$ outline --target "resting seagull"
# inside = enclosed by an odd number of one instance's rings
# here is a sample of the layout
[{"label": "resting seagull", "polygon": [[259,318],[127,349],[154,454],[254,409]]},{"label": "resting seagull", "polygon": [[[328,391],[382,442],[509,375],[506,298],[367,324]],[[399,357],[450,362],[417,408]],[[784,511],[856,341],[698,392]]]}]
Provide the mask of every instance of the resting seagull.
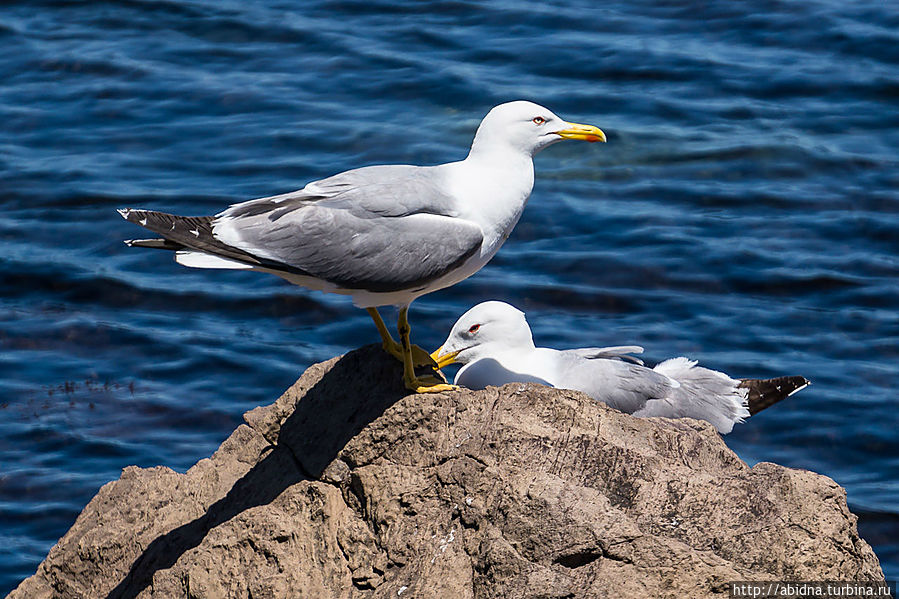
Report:
[{"label": "resting seagull", "polygon": [[[236,204],[214,216],[187,217],[147,210],[131,209],[118,210],[125,219],[151,230],[163,238],[126,241],[131,246],[174,250],[176,262],[189,267],[252,270],[275,274],[298,286],[352,296],[355,305],[367,309],[379,330],[385,350],[403,362],[405,387],[417,392],[443,391],[453,388],[434,376],[416,378],[414,366],[435,366],[427,352],[411,344],[407,313],[411,302],[419,296],[456,284],[478,271],[493,257],[518,221],[534,184],[533,157],[539,150],[564,139],[605,141],[605,134],[598,127],[567,122],[543,107],[523,100],[495,106],[480,123],[466,159],[436,166],[384,165],[359,168],[310,183],[298,191]],[[392,338],[377,310],[377,306],[399,305],[398,328],[400,344]]]},{"label": "resting seagull", "polygon": [[534,382],[560,388],[578,390],[621,411],[642,417],[651,416],[674,418],[687,417],[709,421],[722,435],[731,432],[735,424],[806,387],[810,382],[801,376],[788,376],[764,380],[752,379],[734,379],[723,373],[697,366],[695,361],[680,357],[667,360],[652,368],[644,367],[641,361],[627,354],[643,352],[639,346],[559,350],[535,347],[524,313],[504,302],[488,301],[477,305],[460,317],[453,327],[445,344],[431,355],[441,368],[453,363],[464,364],[455,377],[455,384],[475,389],[515,382]]}]

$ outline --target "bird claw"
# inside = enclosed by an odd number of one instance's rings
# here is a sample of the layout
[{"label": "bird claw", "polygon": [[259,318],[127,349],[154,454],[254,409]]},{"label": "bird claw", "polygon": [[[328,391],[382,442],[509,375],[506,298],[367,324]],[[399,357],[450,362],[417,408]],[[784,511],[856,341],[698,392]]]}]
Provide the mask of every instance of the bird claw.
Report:
[{"label": "bird claw", "polygon": [[459,390],[458,386],[449,384],[434,376],[426,375],[428,376],[416,377],[406,380],[405,384],[407,388],[417,393],[430,393]]},{"label": "bird claw", "polygon": [[[413,367],[428,367],[437,370],[437,364],[428,352],[419,346],[413,344],[411,348]],[[404,361],[403,350],[400,343],[394,341],[391,343],[386,343],[382,344],[383,349],[402,363]]]},{"label": "bird claw", "polygon": [[412,345],[412,353],[413,365],[417,367],[429,367],[439,371],[436,362],[426,350],[417,345]]}]

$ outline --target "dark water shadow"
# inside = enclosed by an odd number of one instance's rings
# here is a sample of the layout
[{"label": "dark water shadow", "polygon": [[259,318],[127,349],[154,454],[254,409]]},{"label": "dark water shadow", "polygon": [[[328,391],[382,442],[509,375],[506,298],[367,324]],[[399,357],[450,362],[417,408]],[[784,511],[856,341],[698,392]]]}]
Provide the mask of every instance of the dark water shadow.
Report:
[{"label": "dark water shadow", "polygon": [[288,488],[300,481],[316,479],[337,456],[346,443],[397,401],[409,393],[402,384],[402,369],[397,361],[387,355],[377,346],[367,346],[342,357],[298,402],[294,410],[281,426],[277,442],[265,456],[234,484],[225,497],[212,504],[205,514],[156,538],[134,562],[125,578],[107,595],[107,599],[132,599],[149,587],[156,572],[172,567],[184,553],[198,546],[212,529],[251,508],[269,504]]}]

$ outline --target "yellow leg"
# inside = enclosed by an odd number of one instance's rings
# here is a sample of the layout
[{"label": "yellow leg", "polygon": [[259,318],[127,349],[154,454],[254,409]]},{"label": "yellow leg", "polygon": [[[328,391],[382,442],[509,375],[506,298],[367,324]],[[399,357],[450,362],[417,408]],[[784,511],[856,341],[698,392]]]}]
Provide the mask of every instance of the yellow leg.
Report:
[{"label": "yellow leg", "polygon": [[402,354],[401,347],[392,337],[376,307],[370,307],[366,309],[374,322],[382,339],[382,343],[384,350],[400,360],[402,360]]},{"label": "yellow leg", "polygon": [[425,377],[419,378],[415,375],[410,337],[411,331],[407,318],[408,306],[403,306],[400,310],[398,320],[398,330],[401,340],[403,353],[404,375],[404,383],[407,388],[418,393],[449,391],[459,388],[454,385],[447,384],[436,377]]},{"label": "yellow leg", "polygon": [[[378,311],[374,306],[366,309],[372,318],[382,338],[382,346],[385,351],[393,356],[401,362],[404,362],[404,357],[403,346],[393,339]],[[412,357],[414,365],[419,367],[428,366],[436,368],[437,364],[427,351],[414,344],[412,347]]]}]

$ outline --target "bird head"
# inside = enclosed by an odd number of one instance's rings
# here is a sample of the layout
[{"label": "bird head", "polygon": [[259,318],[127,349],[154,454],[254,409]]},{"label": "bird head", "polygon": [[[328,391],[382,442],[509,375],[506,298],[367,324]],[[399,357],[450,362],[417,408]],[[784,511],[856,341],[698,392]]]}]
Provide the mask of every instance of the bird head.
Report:
[{"label": "bird head", "polygon": [[506,303],[498,301],[488,301],[477,305],[469,310],[458,319],[442,347],[430,355],[441,368],[454,363],[467,364],[481,358],[494,356],[510,349],[530,349],[534,347],[531,332],[523,312]]},{"label": "bird head", "polygon": [[472,146],[472,153],[499,147],[510,147],[531,156],[548,146],[566,139],[582,140],[591,142],[606,141],[605,133],[596,126],[567,122],[548,109],[530,101],[514,101],[495,106],[483,119],[477,131]]}]

